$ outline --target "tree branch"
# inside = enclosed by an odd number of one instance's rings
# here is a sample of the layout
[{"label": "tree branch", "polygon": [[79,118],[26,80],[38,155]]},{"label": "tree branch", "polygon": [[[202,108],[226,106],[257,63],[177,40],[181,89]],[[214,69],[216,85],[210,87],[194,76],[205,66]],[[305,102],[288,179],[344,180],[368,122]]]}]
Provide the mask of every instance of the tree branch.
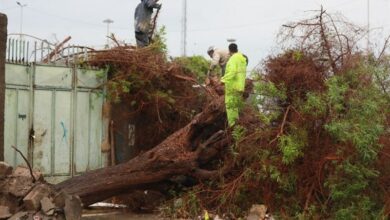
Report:
[{"label": "tree branch", "polygon": [[25,157],[21,151],[14,146],[11,146],[12,148],[20,154],[26,163],[29,169],[31,177],[32,177],[33,181],[34,184],[36,181],[36,179],[34,175],[33,174],[32,168],[29,162],[26,157]]}]

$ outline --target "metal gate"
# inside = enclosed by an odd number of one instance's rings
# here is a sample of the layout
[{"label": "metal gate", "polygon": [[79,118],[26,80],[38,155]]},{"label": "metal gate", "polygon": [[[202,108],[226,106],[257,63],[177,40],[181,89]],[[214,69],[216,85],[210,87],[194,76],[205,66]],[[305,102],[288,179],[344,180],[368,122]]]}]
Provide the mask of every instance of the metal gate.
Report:
[{"label": "metal gate", "polygon": [[84,172],[102,167],[106,164],[107,155],[101,152],[101,145],[103,138],[102,107],[104,99],[102,86],[104,81],[100,76],[104,75],[102,70],[79,69],[74,67],[25,64],[6,63],[5,128],[4,141],[5,153],[5,161],[14,166],[25,163],[22,159],[11,147],[13,145],[20,149],[29,159],[34,168],[41,171],[49,182],[55,183]]}]

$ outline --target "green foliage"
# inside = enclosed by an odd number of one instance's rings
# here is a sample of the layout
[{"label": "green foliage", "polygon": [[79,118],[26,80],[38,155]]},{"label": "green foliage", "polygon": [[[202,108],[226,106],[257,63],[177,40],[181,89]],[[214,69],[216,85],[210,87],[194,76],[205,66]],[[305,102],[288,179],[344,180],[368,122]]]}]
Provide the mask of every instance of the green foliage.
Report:
[{"label": "green foliage", "polygon": [[107,84],[108,90],[109,91],[107,97],[109,100],[113,100],[114,103],[120,103],[121,101],[121,94],[128,93],[130,93],[137,85],[134,81],[124,80],[118,80],[116,81],[111,81]]},{"label": "green foliage", "polygon": [[104,70],[97,71],[96,76],[98,79],[105,79],[107,78],[108,70],[110,68],[107,68]]},{"label": "green foliage", "polygon": [[202,209],[201,203],[196,193],[197,193],[195,189],[194,190],[190,190],[182,193],[180,194],[176,194],[176,192],[172,192],[173,197],[175,198],[170,201],[166,202],[161,208],[161,210],[163,214],[171,218],[176,218],[174,219],[181,217],[194,218],[200,214],[203,210]]},{"label": "green foliage", "polygon": [[314,205],[310,205],[306,211],[307,212],[299,213],[296,215],[296,219],[300,220],[315,219],[320,219],[318,213],[320,212],[316,206]]},{"label": "green foliage", "polygon": [[237,142],[241,140],[244,136],[246,132],[246,128],[242,126],[238,125],[236,125],[233,130],[232,135],[235,141]]},{"label": "green foliage", "polygon": [[166,102],[170,104],[171,105],[175,104],[176,101],[169,92],[157,91],[155,95],[155,97],[158,97],[158,99]]},{"label": "green foliage", "polygon": [[186,71],[191,73],[195,75],[199,81],[203,82],[205,80],[206,74],[209,68],[210,64],[210,62],[206,60],[203,56],[193,56],[189,57],[179,57],[174,59],[174,61],[179,63],[185,70]]},{"label": "green foliage", "polygon": [[315,117],[319,117],[323,116],[326,112],[326,105],[325,101],[321,95],[310,92],[305,96],[307,96],[307,100],[306,101],[302,106],[301,108],[304,113],[315,116]]},{"label": "green foliage", "polygon": [[164,26],[162,26],[154,35],[153,37],[151,46],[156,49],[157,52],[161,52],[165,54],[167,54],[167,47],[166,40],[167,42],[166,35],[166,27]]},{"label": "green foliage", "polygon": [[[386,101],[383,97],[378,89],[372,83],[369,87],[362,82],[356,80],[361,76],[358,68],[356,72],[351,72],[343,76],[337,76],[333,77],[328,84],[329,88],[327,97],[329,105],[333,107],[332,110],[334,110],[333,120],[325,126],[326,130],[337,140],[344,142],[352,142],[357,150],[363,162],[368,162],[376,159],[377,153],[380,149],[378,142],[380,135],[383,134],[384,130],[385,115],[382,110],[385,106]],[[337,81],[336,85],[333,84]]]},{"label": "green foliage", "polygon": [[379,216],[379,210],[377,206],[377,198],[371,198],[363,193],[372,185],[379,174],[378,172],[368,168],[362,164],[351,163],[349,160],[343,162],[338,166],[336,171],[328,180],[328,181],[324,184],[330,188],[330,196],[334,204],[332,208],[335,219],[375,219],[376,216]]},{"label": "green foliage", "polygon": [[[320,129],[332,138],[332,142],[324,146],[316,146],[322,148],[334,148],[336,154],[340,159],[329,164],[325,169],[329,169],[322,186],[329,190],[329,198],[318,204],[314,203],[310,205],[308,210],[304,211],[298,204],[281,205],[293,216],[299,219],[308,219],[323,216],[325,212],[333,219],[378,219],[382,214],[382,208],[377,181],[380,174],[375,166],[381,146],[379,142],[380,137],[386,132],[386,116],[389,112],[389,103],[386,98],[386,94],[381,86],[373,81],[376,67],[362,65],[350,69],[345,73],[328,77],[325,83],[326,87],[324,92],[317,92],[307,91],[304,101],[300,98],[290,99],[292,108],[299,109],[304,116],[298,116],[314,121],[297,124],[292,124],[288,121],[283,133],[278,139],[279,154],[268,150],[262,150],[258,158],[262,170],[252,172],[263,181],[272,181],[278,184],[280,191],[276,193],[275,198],[283,204],[283,199],[295,195],[298,178],[296,174],[300,172],[295,166],[311,157],[309,151],[314,150],[321,152],[310,145],[310,126],[317,126],[316,129]],[[253,102],[260,110],[260,118],[269,126],[273,120],[280,120],[283,110],[277,107],[287,99],[285,89],[278,88],[272,83],[263,81],[255,84],[255,97]],[[287,166],[283,172],[278,161]],[[299,59],[299,54],[295,54],[295,59]]]},{"label": "green foliage", "polygon": [[[345,160],[336,166],[336,172],[330,176],[326,184],[330,190],[330,195],[335,204],[333,207],[335,219],[374,219],[375,216],[379,216],[378,199],[364,192],[371,188],[379,174],[375,168],[373,163],[377,160],[377,155],[382,146],[378,145],[380,136],[384,133],[385,115],[382,109],[386,109],[386,102],[383,96],[376,86],[368,80],[367,69],[363,67],[360,67],[349,71],[344,75],[332,77],[328,82],[328,92],[325,98],[333,113],[332,118],[325,126],[325,130],[337,141],[343,144],[344,148],[337,149],[339,154]],[[347,148],[351,143],[354,148],[354,154],[350,153],[351,149]]]},{"label": "green foliage", "polygon": [[303,150],[306,145],[307,145],[307,135],[305,131],[303,130],[299,130],[295,129],[293,130],[295,131],[290,134],[284,135],[279,138],[279,147],[282,152],[282,159],[283,163],[287,165],[291,164],[298,158],[303,156]]},{"label": "green foliage", "polygon": [[346,84],[342,78],[335,76],[328,79],[327,84],[328,88],[327,97],[326,97],[328,101],[331,105],[331,110],[335,111],[336,112],[340,112],[344,110],[345,104],[344,100],[346,92],[347,92],[348,88],[348,84]]},{"label": "green foliage", "polygon": [[286,193],[294,193],[296,189],[296,186],[297,176],[292,172],[288,174],[284,173],[281,172],[278,168],[274,166],[270,166],[269,173],[270,176],[269,176],[271,180],[277,183],[278,188],[282,190],[283,194],[282,196],[288,197],[288,194]]},{"label": "green foliage", "polygon": [[188,207],[189,205],[190,214],[191,216],[195,216],[196,214],[200,212],[201,208],[200,202],[196,195],[196,194],[191,191],[188,193],[187,202]]},{"label": "green foliage", "polygon": [[299,61],[303,59],[304,58],[304,54],[300,51],[296,50],[293,51],[293,56],[294,60]]},{"label": "green foliage", "polygon": [[284,101],[287,99],[286,88],[285,89],[282,85],[279,89],[274,83],[270,82],[263,81],[260,81],[256,82],[254,87],[255,91],[255,94],[260,96],[262,96],[258,98],[257,104],[262,104],[266,103],[267,98],[274,98]]},{"label": "green foliage", "polygon": [[285,88],[278,89],[272,82],[259,81],[254,84],[254,94],[251,101],[252,105],[259,109],[259,114],[260,120],[266,124],[266,125],[270,125],[273,121],[280,117],[281,113],[281,110],[278,104],[285,101],[287,97]]}]

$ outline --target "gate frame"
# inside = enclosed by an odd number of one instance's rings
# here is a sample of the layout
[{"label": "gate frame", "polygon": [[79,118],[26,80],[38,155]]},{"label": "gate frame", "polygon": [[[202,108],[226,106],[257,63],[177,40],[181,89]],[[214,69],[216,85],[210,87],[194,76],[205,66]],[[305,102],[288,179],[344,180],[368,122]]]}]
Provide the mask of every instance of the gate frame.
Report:
[{"label": "gate frame", "polygon": [[4,161],[4,123],[5,91],[5,60],[6,54],[7,30],[7,16],[4,14],[0,13],[0,161]]}]

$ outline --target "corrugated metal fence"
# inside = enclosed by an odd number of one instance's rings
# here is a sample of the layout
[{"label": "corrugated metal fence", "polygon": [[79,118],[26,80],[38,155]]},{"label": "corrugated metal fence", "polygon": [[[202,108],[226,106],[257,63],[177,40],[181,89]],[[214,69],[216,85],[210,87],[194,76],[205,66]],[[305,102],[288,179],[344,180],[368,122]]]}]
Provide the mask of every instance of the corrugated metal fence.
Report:
[{"label": "corrugated metal fence", "polygon": [[65,45],[60,48],[56,48],[56,45],[52,44],[45,40],[34,41],[26,40],[23,38],[7,38],[7,45],[6,58],[8,62],[21,64],[36,63],[52,64],[59,65],[59,64],[66,65],[77,63],[78,61],[88,59],[89,52],[93,51],[93,49],[88,47],[75,45]]}]

